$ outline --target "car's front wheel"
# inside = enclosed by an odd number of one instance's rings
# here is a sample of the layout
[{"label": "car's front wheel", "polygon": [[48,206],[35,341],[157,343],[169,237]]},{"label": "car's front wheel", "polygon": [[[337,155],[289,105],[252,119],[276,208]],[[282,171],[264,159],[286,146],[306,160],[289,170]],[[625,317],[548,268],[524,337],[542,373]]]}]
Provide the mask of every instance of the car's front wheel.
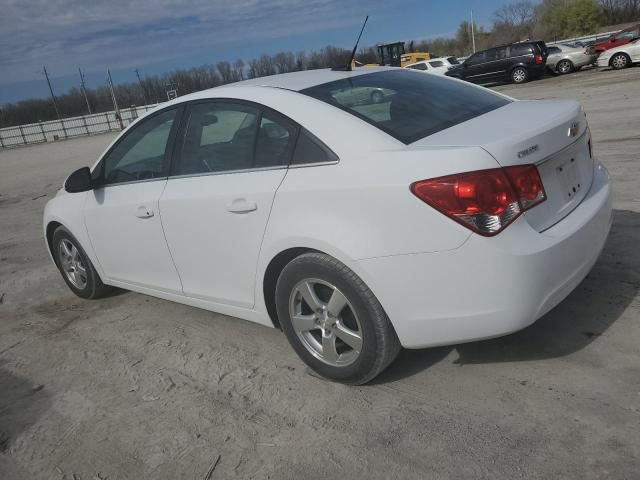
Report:
[{"label": "car's front wheel", "polygon": [[618,53],[613,56],[610,61],[610,64],[613,69],[624,69],[630,65],[630,59],[627,54],[622,53]]},{"label": "car's front wheel", "polygon": [[282,328],[293,348],[303,361],[319,374],[333,380],[349,384],[362,384],[371,380],[386,368],[395,358],[400,350],[400,343],[390,322],[381,305],[371,291],[355,273],[336,259],[321,253],[307,253],[296,258],[286,265],[279,277],[276,288],[276,303],[278,315]]},{"label": "car's front wheel", "polygon": [[87,299],[93,299],[102,297],[111,291],[111,287],[104,285],[101,280],[93,265],[75,237],[65,228],[61,226],[55,230],[52,239],[52,253],[56,264],[64,280],[72,291],[79,297]]},{"label": "car's front wheel", "polygon": [[518,84],[525,83],[528,79],[528,71],[523,67],[517,67],[512,71],[511,75],[511,78],[513,82],[513,83]]}]

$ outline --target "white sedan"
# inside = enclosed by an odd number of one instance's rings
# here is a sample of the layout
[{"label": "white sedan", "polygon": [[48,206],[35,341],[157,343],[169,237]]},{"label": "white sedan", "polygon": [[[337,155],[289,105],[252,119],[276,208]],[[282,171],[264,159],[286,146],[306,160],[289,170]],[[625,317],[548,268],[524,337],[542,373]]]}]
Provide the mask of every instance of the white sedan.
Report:
[{"label": "white sedan", "polygon": [[[359,384],[369,381],[393,361],[401,347],[415,349],[500,336],[526,327],[562,301],[587,275],[603,248],[611,223],[610,189],[607,171],[592,155],[590,130],[580,105],[570,101],[518,101],[487,89],[445,77],[385,67],[347,71],[318,70],[267,77],[199,92],[168,102],[126,128],[93,165],[74,171],[44,211],[44,234],[48,248],[68,287],[80,297],[94,299],[118,287],[281,328],[300,358],[321,375],[344,383]],[[381,102],[347,103],[349,89],[389,92]]]},{"label": "white sedan", "polygon": [[405,68],[426,72],[444,75],[452,67],[460,64],[456,57],[442,57],[440,58],[434,58],[429,60],[417,62],[406,66]]},{"label": "white sedan", "polygon": [[637,39],[625,45],[607,50],[601,53],[597,60],[597,65],[600,67],[610,67],[614,69],[622,69],[630,66],[635,63],[640,63],[640,39]]}]

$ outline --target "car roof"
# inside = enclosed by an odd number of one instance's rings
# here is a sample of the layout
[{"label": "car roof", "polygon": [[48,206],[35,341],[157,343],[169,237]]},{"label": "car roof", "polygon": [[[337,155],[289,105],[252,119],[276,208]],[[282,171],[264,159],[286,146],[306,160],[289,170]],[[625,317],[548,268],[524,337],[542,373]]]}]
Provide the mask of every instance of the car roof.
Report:
[{"label": "car roof", "polygon": [[357,67],[350,71],[341,71],[329,69],[324,69],[310,70],[280,74],[256,78],[233,83],[227,85],[236,87],[245,86],[259,86],[285,89],[294,91],[298,91],[318,85],[330,82],[382,71],[393,70],[395,67]]}]

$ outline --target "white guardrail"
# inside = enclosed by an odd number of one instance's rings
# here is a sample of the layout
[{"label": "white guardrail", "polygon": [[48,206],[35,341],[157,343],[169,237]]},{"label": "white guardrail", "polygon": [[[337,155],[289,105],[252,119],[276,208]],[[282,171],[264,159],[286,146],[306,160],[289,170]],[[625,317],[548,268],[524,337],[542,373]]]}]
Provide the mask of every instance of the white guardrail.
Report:
[{"label": "white guardrail", "polygon": [[106,112],[35,123],[17,126],[8,127],[0,129],[0,147],[5,148],[23,145],[50,142],[74,137],[83,136],[120,130],[128,125],[134,120],[156,106],[156,104],[120,109],[120,120],[117,116],[115,111]]},{"label": "white guardrail", "polygon": [[544,42],[549,46],[561,44],[572,43],[580,41],[581,42],[589,42],[598,40],[604,40],[611,36],[611,35],[619,32],[619,30],[615,30],[617,31],[606,32],[578,37],[569,38],[550,42]]}]

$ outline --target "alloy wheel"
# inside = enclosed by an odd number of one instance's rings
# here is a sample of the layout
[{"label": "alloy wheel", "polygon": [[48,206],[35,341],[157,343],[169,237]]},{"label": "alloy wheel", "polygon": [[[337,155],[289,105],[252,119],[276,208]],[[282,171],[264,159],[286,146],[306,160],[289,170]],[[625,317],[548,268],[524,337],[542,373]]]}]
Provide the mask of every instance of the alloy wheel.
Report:
[{"label": "alloy wheel", "polygon": [[363,330],[355,310],[344,294],[335,286],[328,282],[318,279],[311,278],[300,281],[292,290],[289,300],[289,313],[293,329],[304,346],[314,357],[331,366],[342,367],[353,364],[358,358],[363,347]]},{"label": "alloy wheel", "polygon": [[522,69],[517,69],[513,72],[512,76],[515,83],[521,83],[525,81],[526,79],[526,72]]},{"label": "alloy wheel", "polygon": [[561,74],[565,74],[570,73],[572,69],[572,65],[569,61],[563,60],[565,61],[561,61],[558,65],[558,70]]},{"label": "alloy wheel", "polygon": [[65,238],[60,241],[59,246],[59,256],[61,267],[66,277],[72,285],[81,290],[85,288],[87,284],[87,271],[77,248],[71,241]]},{"label": "alloy wheel", "polygon": [[614,56],[611,61],[613,67],[617,69],[621,69],[626,67],[627,65],[628,60],[626,56],[627,55],[620,54]]}]

